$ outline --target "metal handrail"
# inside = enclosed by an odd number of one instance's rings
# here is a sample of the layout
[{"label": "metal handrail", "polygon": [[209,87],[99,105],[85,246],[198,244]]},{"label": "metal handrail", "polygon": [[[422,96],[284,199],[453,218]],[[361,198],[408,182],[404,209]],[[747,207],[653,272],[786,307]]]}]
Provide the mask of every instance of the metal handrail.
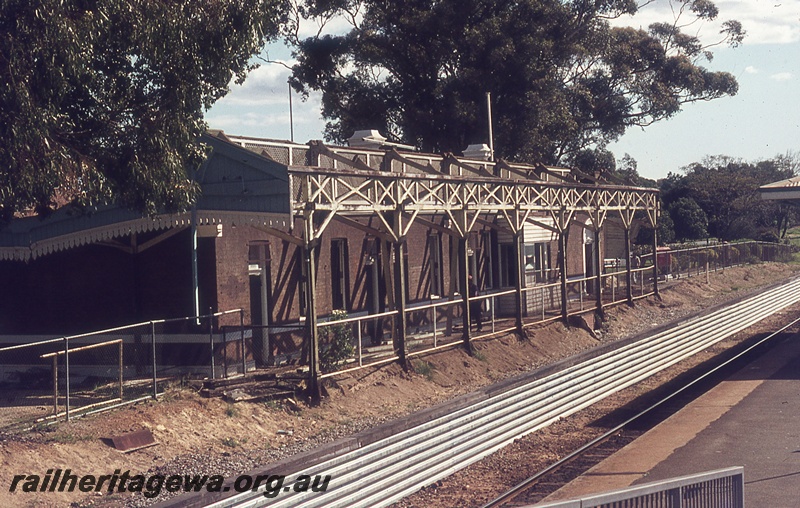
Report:
[{"label": "metal handrail", "polygon": [[[684,505],[671,503],[675,499],[683,499],[687,487],[692,487],[693,491],[703,491],[705,486],[711,486],[715,492],[714,499],[706,503],[690,505],[700,508],[743,508],[744,504],[743,486],[744,482],[744,469],[740,466],[736,466],[707,472],[683,476],[666,480],[658,481],[599,494],[591,495],[575,499],[535,505],[536,508],[592,508],[602,506],[612,508],[635,505],[635,501],[639,500],[644,501],[657,494],[668,493],[665,497],[671,500],[663,504],[647,504],[647,506],[670,508]],[[727,481],[728,485],[719,485],[719,480]],[[627,501],[632,503],[620,504]]]}]

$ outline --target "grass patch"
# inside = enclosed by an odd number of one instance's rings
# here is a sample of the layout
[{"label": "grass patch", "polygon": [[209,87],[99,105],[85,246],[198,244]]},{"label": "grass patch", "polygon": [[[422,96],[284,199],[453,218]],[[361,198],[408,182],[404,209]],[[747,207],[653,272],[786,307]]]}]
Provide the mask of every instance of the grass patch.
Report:
[{"label": "grass patch", "polygon": [[73,444],[79,442],[84,442],[93,439],[89,436],[83,435],[78,435],[71,433],[58,433],[46,440],[51,443],[68,444]]},{"label": "grass patch", "polygon": [[228,404],[225,411],[226,416],[230,418],[234,418],[239,416],[241,412],[240,409],[233,404]]},{"label": "grass patch", "polygon": [[419,374],[425,377],[428,381],[432,381],[433,377],[436,367],[432,363],[422,360],[421,360],[414,363],[414,371]]},{"label": "grass patch", "polygon": [[487,360],[486,356],[479,350],[475,349],[474,348],[472,356],[476,359],[482,362],[486,362]]}]

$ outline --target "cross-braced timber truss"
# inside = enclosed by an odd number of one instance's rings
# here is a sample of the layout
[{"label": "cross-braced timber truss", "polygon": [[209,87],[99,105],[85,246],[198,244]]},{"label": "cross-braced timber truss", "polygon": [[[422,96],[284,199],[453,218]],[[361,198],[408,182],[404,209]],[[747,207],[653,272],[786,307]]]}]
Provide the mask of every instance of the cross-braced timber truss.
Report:
[{"label": "cross-braced timber truss", "polygon": [[[619,213],[625,226],[631,224],[634,212],[640,211],[646,214],[651,227],[657,226],[658,191],[651,189],[602,185],[574,184],[478,177],[467,178],[445,175],[437,176],[356,170],[345,171],[316,168],[290,168],[290,176],[295,195],[292,205],[294,213],[312,222],[309,241],[318,240],[334,216],[378,215],[384,224],[386,233],[398,241],[404,237],[417,217],[443,214],[450,219],[456,235],[465,236],[471,231],[480,215],[501,216],[511,231],[516,233],[529,221],[542,214],[550,215],[560,231],[578,212],[585,212],[602,224],[609,211]],[[386,213],[400,213],[400,219],[389,225]]]},{"label": "cross-braced timber truss", "polygon": [[[511,231],[517,255],[521,255],[523,226],[528,223],[550,230],[558,235],[562,309],[563,318],[567,317],[565,256],[567,231],[578,213],[587,214],[591,219],[590,227],[598,243],[601,229],[609,213],[618,213],[624,226],[626,257],[630,260],[630,232],[635,213],[643,212],[653,230],[653,250],[655,254],[658,210],[658,190],[594,183],[542,181],[531,172],[527,178],[511,179],[479,175],[492,173],[484,168],[468,176],[374,170],[354,158],[350,168],[289,167],[292,214],[304,222],[303,239],[307,267],[308,323],[311,342],[311,397],[318,396],[318,344],[315,293],[315,260],[314,252],[327,226],[334,220],[342,221],[390,241],[394,249],[394,289],[389,292],[399,316],[394,336],[395,350],[401,362],[405,363],[406,307],[404,284],[406,275],[402,261],[406,235],[415,222],[437,228],[458,239],[458,275],[462,289],[468,287],[467,252],[469,235],[476,224]],[[467,291],[462,291],[463,306],[462,310],[464,346],[471,352],[469,302]],[[522,331],[522,299],[523,263],[517,262],[520,272],[516,278],[517,328]],[[378,218],[383,228],[371,229],[355,219],[366,216]],[[597,309],[602,315],[601,275],[599,269],[596,280]],[[628,299],[632,303],[630,263],[627,263]],[[657,295],[657,260],[654,254],[654,291]],[[445,217],[447,228],[440,225],[430,217]],[[349,165],[347,158],[333,154],[339,162]],[[601,266],[599,249],[595,249],[597,266]],[[553,221],[542,221],[547,216]]]}]

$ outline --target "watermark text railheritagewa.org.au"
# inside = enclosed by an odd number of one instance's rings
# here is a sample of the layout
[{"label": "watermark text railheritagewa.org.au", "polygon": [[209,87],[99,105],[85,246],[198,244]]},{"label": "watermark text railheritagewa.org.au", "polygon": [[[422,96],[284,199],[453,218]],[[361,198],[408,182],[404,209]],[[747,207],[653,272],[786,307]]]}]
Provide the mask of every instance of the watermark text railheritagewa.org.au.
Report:
[{"label": "watermark text railheritagewa.org.au", "polygon": [[157,497],[161,492],[224,492],[233,491],[238,493],[263,489],[263,495],[270,498],[278,496],[282,492],[323,492],[327,490],[331,475],[318,475],[314,476],[301,474],[289,479],[284,475],[240,475],[230,484],[225,484],[225,478],[221,475],[152,475],[132,474],[128,471],[115,470],[113,474],[105,475],[79,475],[72,473],[71,469],[48,469],[44,475],[32,474],[22,474],[14,475],[9,486],[9,492],[85,492],[121,493],[126,492],[140,493],[149,498]]}]

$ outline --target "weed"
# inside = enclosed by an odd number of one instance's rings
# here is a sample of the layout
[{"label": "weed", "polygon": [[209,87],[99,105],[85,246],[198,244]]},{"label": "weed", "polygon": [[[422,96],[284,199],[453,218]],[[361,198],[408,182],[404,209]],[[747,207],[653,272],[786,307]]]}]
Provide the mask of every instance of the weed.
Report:
[{"label": "weed", "polygon": [[240,414],[240,409],[233,404],[228,404],[225,411],[226,416],[232,418],[238,417]]},{"label": "weed", "polygon": [[225,446],[231,448],[235,448],[239,447],[243,445],[247,442],[246,438],[239,440],[233,437],[228,437],[221,440],[221,443]]},{"label": "weed", "polygon": [[79,442],[88,441],[92,439],[90,436],[82,435],[78,435],[71,433],[60,433],[55,435],[48,439],[49,442],[63,444],[73,444]]},{"label": "weed", "polygon": [[436,368],[432,363],[422,360],[413,364],[414,371],[419,374],[425,377],[428,381],[432,381],[433,375]]},{"label": "weed", "polygon": [[476,349],[475,349],[472,356],[478,360],[482,362],[486,362],[487,360],[486,356],[480,351]]},{"label": "weed", "polygon": [[[350,323],[332,325],[327,327],[327,345],[320,350],[319,357],[320,367],[323,372],[329,372],[338,370],[343,362],[353,357],[355,352],[354,337]],[[348,317],[347,312],[343,310],[334,310],[331,315],[331,320],[336,321],[343,320]]]}]

